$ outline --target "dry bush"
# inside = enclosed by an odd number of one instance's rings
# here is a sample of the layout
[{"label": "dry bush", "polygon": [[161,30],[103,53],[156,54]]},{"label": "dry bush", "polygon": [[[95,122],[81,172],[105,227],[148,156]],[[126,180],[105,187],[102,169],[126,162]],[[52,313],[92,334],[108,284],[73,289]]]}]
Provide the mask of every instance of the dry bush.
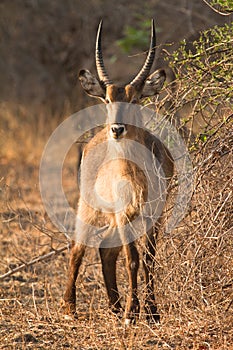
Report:
[{"label": "dry bush", "polygon": [[[232,238],[233,228],[232,221],[233,207],[232,203],[233,135],[233,114],[232,105],[233,101],[232,80],[232,27],[217,28],[203,34],[198,42],[194,43],[195,52],[184,52],[184,47],[174,54],[173,59],[178,78],[175,91],[173,82],[172,89],[160,104],[168,104],[170,108],[167,114],[172,121],[179,115],[178,128],[185,137],[190,150],[194,169],[194,188],[189,213],[169,238],[162,237],[158,244],[156,276],[158,280],[157,291],[165,319],[177,320],[182,325],[186,324],[187,332],[179,345],[183,348],[189,348],[188,334],[194,337],[192,345],[199,344],[211,349],[220,348],[231,348],[233,321],[232,313],[233,301],[233,271]],[[168,103],[171,95],[177,97]]]},{"label": "dry bush", "polygon": [[[232,339],[232,309],[233,297],[232,286],[233,280],[232,233],[232,215],[233,211],[232,200],[232,167],[233,135],[229,123],[224,123],[217,133],[205,145],[195,156],[193,161],[195,168],[195,175],[194,192],[189,214],[182,223],[169,238],[163,237],[159,245],[156,261],[157,265],[156,276],[158,280],[157,291],[161,305],[161,309],[165,318],[170,317],[179,321],[182,325],[186,324],[188,334],[193,334],[196,343],[206,342],[211,349],[216,347],[212,345],[215,340],[223,346],[225,339]],[[232,343],[226,342],[225,349]],[[188,340],[184,338],[183,343]]]}]

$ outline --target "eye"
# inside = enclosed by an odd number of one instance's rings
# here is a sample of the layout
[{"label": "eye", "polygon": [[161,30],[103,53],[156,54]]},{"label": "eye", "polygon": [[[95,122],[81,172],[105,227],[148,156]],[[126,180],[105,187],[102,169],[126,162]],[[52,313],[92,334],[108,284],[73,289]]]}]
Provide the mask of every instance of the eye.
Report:
[{"label": "eye", "polygon": [[107,104],[111,103],[110,102],[110,101],[107,97],[105,100],[106,105]]},{"label": "eye", "polygon": [[137,99],[135,97],[131,102],[132,104],[136,104],[137,103]]}]

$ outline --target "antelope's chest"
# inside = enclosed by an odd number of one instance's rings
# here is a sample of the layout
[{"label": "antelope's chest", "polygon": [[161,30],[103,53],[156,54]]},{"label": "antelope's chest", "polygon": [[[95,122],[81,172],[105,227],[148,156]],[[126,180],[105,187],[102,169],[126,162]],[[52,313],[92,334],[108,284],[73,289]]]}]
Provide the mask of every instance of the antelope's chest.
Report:
[{"label": "antelope's chest", "polygon": [[103,165],[99,170],[96,179],[94,189],[94,193],[96,200],[99,205],[99,208],[114,211],[126,211],[130,208],[137,208],[145,199],[147,188],[144,174],[135,164],[128,161],[115,159],[117,160],[112,160]]}]

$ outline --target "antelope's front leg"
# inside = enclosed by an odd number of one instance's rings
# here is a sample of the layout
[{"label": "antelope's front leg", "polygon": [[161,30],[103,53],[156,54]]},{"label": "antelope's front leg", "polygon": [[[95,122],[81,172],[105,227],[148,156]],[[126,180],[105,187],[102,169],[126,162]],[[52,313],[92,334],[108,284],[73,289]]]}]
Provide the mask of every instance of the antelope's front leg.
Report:
[{"label": "antelope's front leg", "polygon": [[76,285],[75,285],[80,265],[81,265],[82,259],[85,252],[85,246],[82,244],[73,242],[73,245],[71,250],[70,257],[68,273],[68,278],[66,286],[66,290],[64,296],[64,300],[63,304],[64,312],[66,315],[70,315],[70,314],[74,315],[76,312]]},{"label": "antelope's front leg", "polygon": [[124,247],[126,254],[126,265],[128,273],[129,281],[129,292],[126,303],[125,318],[125,325],[129,325],[131,323],[135,323],[137,318],[138,318],[140,309],[140,306],[137,294],[137,276],[139,265],[139,255],[137,249],[134,244],[135,243],[131,243],[128,245],[124,246]]},{"label": "antelope's front leg", "polygon": [[116,264],[117,258],[121,249],[121,247],[117,247],[113,248],[99,248],[102,264],[102,269],[105,283],[109,300],[109,305],[112,311],[117,314],[118,313],[122,310],[121,305],[119,299],[119,295],[116,280]]}]

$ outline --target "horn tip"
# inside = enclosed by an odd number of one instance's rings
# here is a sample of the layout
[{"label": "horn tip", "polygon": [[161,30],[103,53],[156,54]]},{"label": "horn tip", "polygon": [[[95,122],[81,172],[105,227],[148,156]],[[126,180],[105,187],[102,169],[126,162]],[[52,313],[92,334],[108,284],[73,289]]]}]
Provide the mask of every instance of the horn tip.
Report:
[{"label": "horn tip", "polygon": [[103,19],[101,17],[99,24],[99,28],[101,28],[103,24]]},{"label": "horn tip", "polygon": [[100,45],[101,45],[101,38],[102,28],[103,20],[101,19],[99,23],[97,32],[96,41],[96,50],[98,50]]},{"label": "horn tip", "polygon": [[155,36],[155,21],[153,18],[151,21],[151,31]]},{"label": "horn tip", "polygon": [[97,35],[98,36],[101,32],[102,31],[103,19],[101,19],[98,26]]}]

